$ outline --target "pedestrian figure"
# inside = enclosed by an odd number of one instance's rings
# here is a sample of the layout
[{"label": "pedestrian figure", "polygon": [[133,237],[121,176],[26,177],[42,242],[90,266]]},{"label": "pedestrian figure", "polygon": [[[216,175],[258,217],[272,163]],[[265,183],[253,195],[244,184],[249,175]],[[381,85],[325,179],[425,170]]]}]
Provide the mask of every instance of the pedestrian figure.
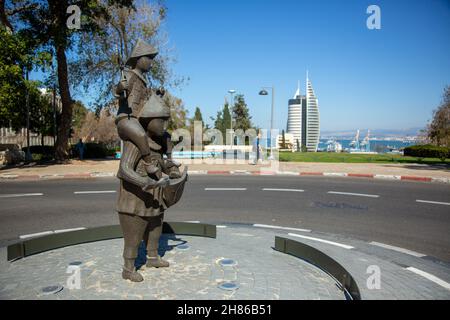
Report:
[{"label": "pedestrian figure", "polygon": [[259,132],[253,144],[253,151],[255,158],[253,163],[254,165],[258,164],[258,162],[262,161],[263,158],[261,144],[260,146],[261,133]]},{"label": "pedestrian figure", "polygon": [[78,152],[79,156],[79,159],[82,160],[84,159],[85,144],[83,143],[82,139],[79,139],[79,141],[76,145],[75,147]]}]

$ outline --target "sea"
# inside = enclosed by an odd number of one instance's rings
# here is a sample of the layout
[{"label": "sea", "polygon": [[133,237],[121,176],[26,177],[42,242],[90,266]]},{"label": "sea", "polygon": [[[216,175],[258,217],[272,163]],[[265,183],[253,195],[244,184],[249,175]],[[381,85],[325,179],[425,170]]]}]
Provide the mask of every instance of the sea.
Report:
[{"label": "sea", "polygon": [[[370,140],[370,151],[372,152],[385,153],[389,152],[393,150],[398,150],[405,147],[411,146],[417,144],[416,142],[412,141],[388,140]],[[343,140],[338,139],[334,140],[338,142],[342,145],[343,150],[349,149],[351,144],[352,140],[348,140],[344,139]],[[319,139],[319,150],[323,151],[327,151],[327,143],[330,139]]]}]

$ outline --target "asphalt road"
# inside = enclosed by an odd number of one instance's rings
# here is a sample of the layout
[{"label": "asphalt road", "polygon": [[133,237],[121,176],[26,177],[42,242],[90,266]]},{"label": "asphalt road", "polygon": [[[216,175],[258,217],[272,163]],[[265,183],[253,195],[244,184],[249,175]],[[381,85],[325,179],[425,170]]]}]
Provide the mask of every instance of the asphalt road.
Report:
[{"label": "asphalt road", "polygon": [[[318,232],[331,233],[368,241],[375,241],[412,250],[450,262],[450,186],[441,184],[350,178],[300,177],[210,176],[191,176],[181,202],[167,212],[166,221],[196,221],[216,223],[221,222],[256,223],[308,229]],[[63,229],[118,224],[118,217],[114,210],[118,186],[117,180],[113,178],[90,180],[55,180],[31,182],[15,181],[0,182],[0,246],[6,245],[21,235]]]}]

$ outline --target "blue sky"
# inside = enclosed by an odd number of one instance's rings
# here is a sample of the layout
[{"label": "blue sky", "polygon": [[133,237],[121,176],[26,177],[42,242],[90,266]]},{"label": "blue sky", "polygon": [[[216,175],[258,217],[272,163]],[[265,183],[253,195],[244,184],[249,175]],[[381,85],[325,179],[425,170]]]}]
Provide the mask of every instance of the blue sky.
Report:
[{"label": "blue sky", "polygon": [[[295,94],[298,79],[303,93],[305,89],[305,73],[308,68],[313,86],[319,99],[322,130],[341,130],[362,128],[381,129],[402,129],[424,126],[440,102],[444,85],[450,85],[450,2],[442,0],[412,1],[381,1],[347,0],[343,1],[257,0],[167,0],[168,18],[165,27],[170,39],[169,45],[175,48],[177,63],[172,67],[176,74],[190,77],[190,82],[175,94],[182,98],[191,115],[198,105],[201,109],[206,120],[215,115],[223,103],[229,89],[235,89],[245,96],[255,123],[263,127],[268,127],[270,118],[270,97],[257,96],[261,86],[275,86],[275,125],[281,129],[285,128],[287,117],[287,101]],[[366,26],[367,15],[366,10],[371,3],[381,7],[381,30],[368,30]]]},{"label": "blue sky", "polygon": [[[172,66],[175,75],[189,77],[190,81],[180,89],[172,90],[175,95],[182,98],[192,117],[196,106],[200,107],[207,123],[221,108],[230,88],[245,95],[254,123],[263,128],[269,128],[271,98],[257,95],[262,86],[275,86],[275,126],[281,130],[286,128],[288,101],[294,95],[299,79],[302,93],[305,93],[305,78],[307,69],[319,100],[321,131],[368,129],[405,129],[425,126],[432,116],[432,112],[440,103],[444,87],[450,83],[450,0],[370,0],[171,0],[166,0],[168,17],[163,27],[169,38],[168,47],[173,48],[177,63]],[[381,8],[381,30],[370,30],[366,28],[367,6],[375,4]],[[86,103],[95,99],[95,91],[89,96],[74,96]],[[35,72],[34,77],[43,76]]]}]

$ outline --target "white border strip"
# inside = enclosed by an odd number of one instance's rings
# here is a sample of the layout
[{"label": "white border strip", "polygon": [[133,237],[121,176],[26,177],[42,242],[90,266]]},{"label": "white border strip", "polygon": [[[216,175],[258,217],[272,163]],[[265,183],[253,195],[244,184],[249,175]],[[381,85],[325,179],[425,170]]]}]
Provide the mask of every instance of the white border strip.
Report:
[{"label": "white border strip", "polygon": [[354,249],[354,247],[347,245],[339,243],[326,240],[322,239],[305,236],[292,233],[290,233],[287,235],[305,239],[319,242],[328,244],[346,249],[348,250],[353,249]]},{"label": "white border strip", "polygon": [[7,198],[24,197],[38,196],[42,196],[45,194],[41,193],[30,193],[26,194],[10,194],[0,195],[0,198]]},{"label": "white border strip", "polygon": [[450,284],[443,280],[433,275],[421,270],[417,269],[413,267],[409,267],[405,269],[423,277],[445,288],[445,289],[450,290]]},{"label": "white border strip", "polygon": [[81,227],[79,228],[66,229],[60,230],[55,230],[54,233],[56,234],[70,232],[77,231],[86,230],[86,228],[85,227]]},{"label": "white border strip", "polygon": [[399,252],[413,256],[420,258],[424,257],[427,255],[410,250],[399,247],[389,245],[377,242],[370,242],[370,244],[375,246],[391,250]]},{"label": "white border strip", "polygon": [[271,225],[259,224],[253,224],[253,227],[261,228],[274,229],[287,230],[303,232],[311,232],[311,230],[307,229],[294,228],[290,227],[275,226]]},{"label": "white border strip", "polygon": [[391,175],[385,175],[377,174],[373,176],[375,177],[373,178],[377,179],[394,180],[401,180],[401,176]]},{"label": "white border strip", "polygon": [[233,171],[230,171],[230,174],[233,175],[249,175],[253,174],[249,171],[245,170],[237,170]]},{"label": "white border strip", "polygon": [[429,201],[425,200],[416,200],[416,202],[420,203],[435,204],[441,205],[445,205],[449,206],[450,204],[450,203],[444,202]]},{"label": "white border strip", "polygon": [[297,189],[285,189],[269,188],[264,188],[261,190],[265,191],[282,192],[305,192],[305,190]]},{"label": "white border strip", "polygon": [[355,193],[341,192],[333,191],[329,191],[328,194],[345,195],[354,196],[367,197],[374,198],[378,198],[381,196],[377,195],[365,194]]},{"label": "white border strip", "polygon": [[24,235],[19,236],[20,239],[26,239],[36,237],[48,235],[55,233],[52,231],[43,231],[45,232],[36,233],[32,234]]},{"label": "white border strip", "polygon": [[287,171],[277,171],[276,174],[279,175],[294,176],[299,176],[300,174],[299,172]]},{"label": "white border strip", "polygon": [[114,177],[115,175],[115,173],[113,172],[93,172],[95,173],[90,173],[90,176],[93,177],[99,178],[106,177]]},{"label": "white border strip", "polygon": [[118,191],[112,190],[108,191],[78,191],[73,193],[76,195],[93,194],[108,194],[115,193]]},{"label": "white border strip", "polygon": [[209,173],[205,170],[193,171],[189,170],[188,169],[188,174],[191,175],[206,175]]},{"label": "white border strip", "polygon": [[324,172],[323,175],[326,176],[337,176],[342,177],[346,177],[349,175],[346,173],[328,173]]}]

